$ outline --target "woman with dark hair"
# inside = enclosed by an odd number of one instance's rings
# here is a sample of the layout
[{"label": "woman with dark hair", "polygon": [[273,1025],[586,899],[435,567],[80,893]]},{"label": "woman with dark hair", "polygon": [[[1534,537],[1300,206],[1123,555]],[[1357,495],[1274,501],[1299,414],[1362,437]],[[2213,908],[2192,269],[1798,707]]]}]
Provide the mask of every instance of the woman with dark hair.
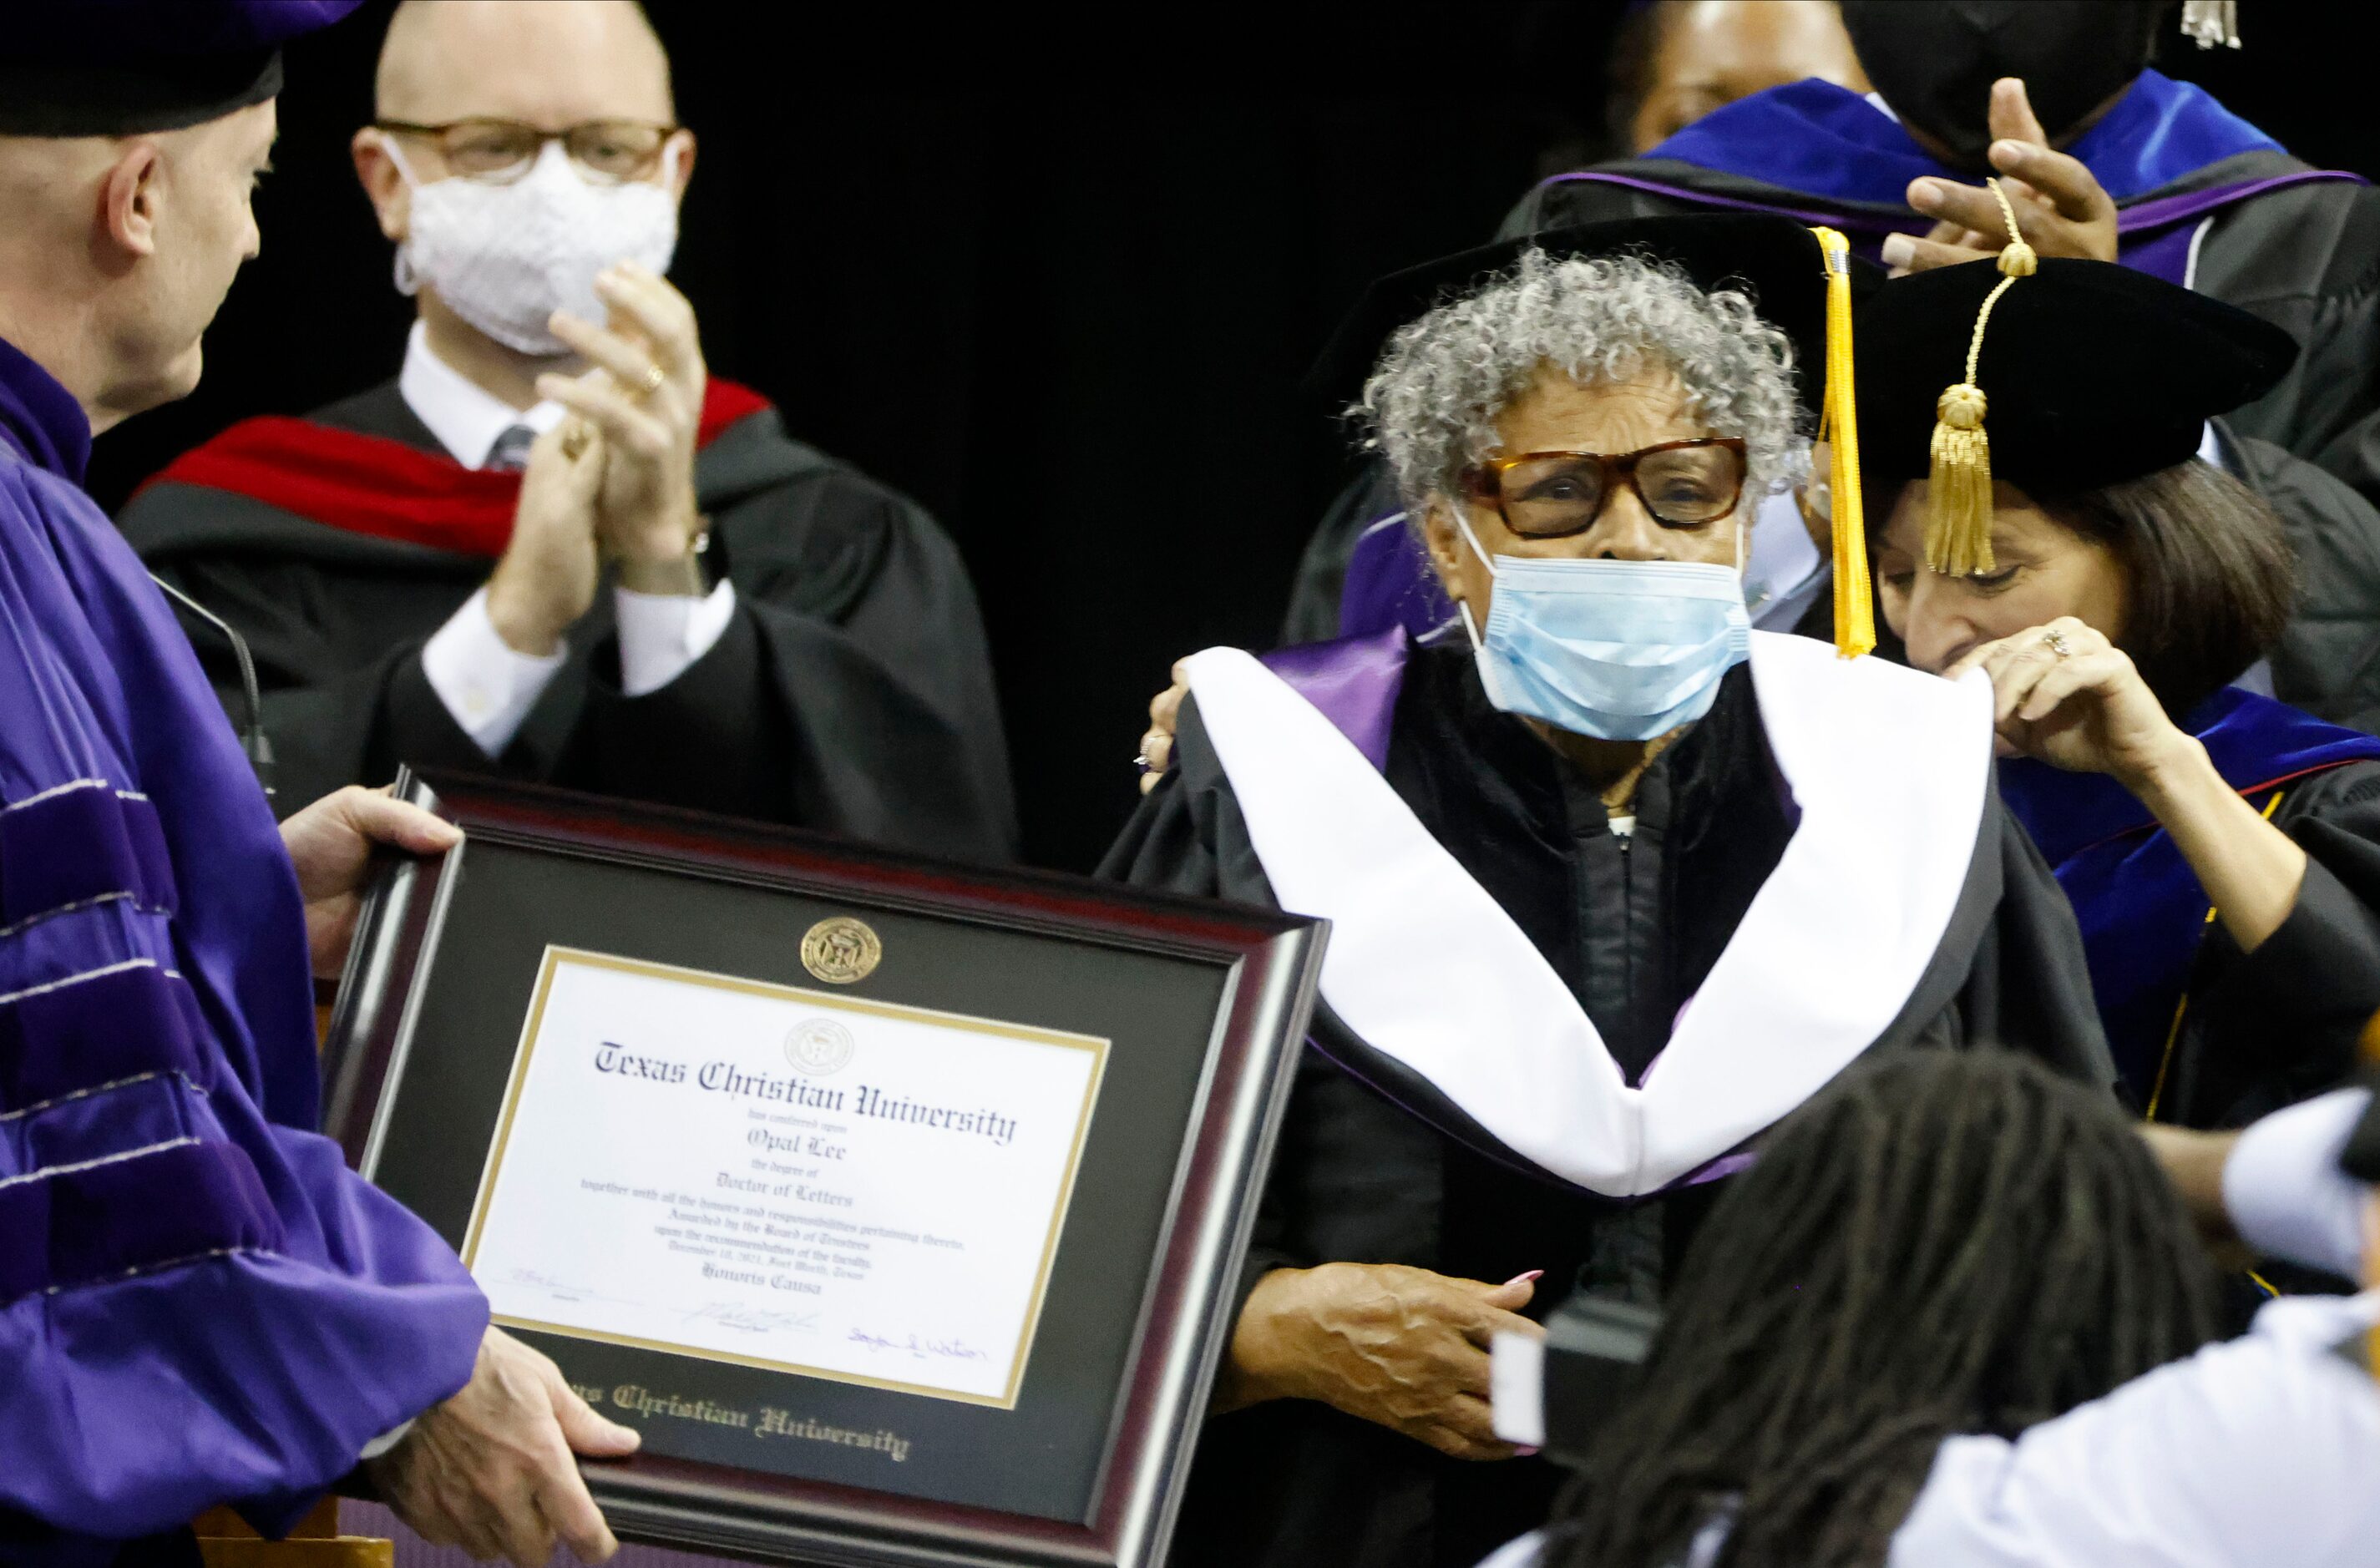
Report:
[{"label": "woman with dark hair", "polygon": [[[1875,559],[1883,608],[1913,665],[1955,677],[1981,669],[1995,686],[2001,791],[2049,861],[2078,913],[2101,1017],[2128,1087],[2152,1120],[2230,1126],[2338,1082],[2380,998],[2380,743],[2227,682],[2255,674],[2292,608],[2292,569],[2277,517],[2246,486],[2198,454],[2215,417],[2274,384],[2294,355],[2282,332],[2228,307],[2108,263],[2048,261],[2013,277],[1978,262],[1894,280],[1865,307],[1860,320],[1860,397],[1871,517],[1885,519]],[[1960,458],[1979,446],[1988,468]]]},{"label": "woman with dark hair", "polygon": [[[2380,1311],[2380,1294],[2276,1302],[2246,1337],[2215,1345],[2215,1280],[2200,1238],[2244,1243],[2349,1274],[2362,1272],[2369,1190],[2339,1168],[2370,1098],[2350,1088],[2265,1120],[2243,1135],[2168,1134],[2193,1143],[2183,1192],[2107,1100],[2007,1055],[1928,1053],[1877,1061],[1844,1076],[1772,1134],[1756,1166],[1720,1199],[1690,1251],[1636,1392],[1591,1435],[1548,1528],[1496,1554],[1484,1568],[2159,1568],[2368,1562],[2376,1509],[2368,1469],[2380,1451],[2380,1397],[2353,1350]],[[1499,1379],[1499,1426],[1528,1424],[1512,1383]]]}]

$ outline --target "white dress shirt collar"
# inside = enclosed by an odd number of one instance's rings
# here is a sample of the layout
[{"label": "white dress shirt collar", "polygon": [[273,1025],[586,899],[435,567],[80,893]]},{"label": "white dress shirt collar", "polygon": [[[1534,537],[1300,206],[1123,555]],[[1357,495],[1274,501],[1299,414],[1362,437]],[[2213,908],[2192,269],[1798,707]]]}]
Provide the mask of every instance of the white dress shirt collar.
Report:
[{"label": "white dress shirt collar", "polygon": [[424,324],[417,321],[410,332],[397,386],[404,401],[456,461],[472,469],[484,468],[498,439],[510,428],[522,424],[541,434],[557,425],[567,412],[561,404],[542,400],[526,410],[515,409],[439,359],[427,343]]}]

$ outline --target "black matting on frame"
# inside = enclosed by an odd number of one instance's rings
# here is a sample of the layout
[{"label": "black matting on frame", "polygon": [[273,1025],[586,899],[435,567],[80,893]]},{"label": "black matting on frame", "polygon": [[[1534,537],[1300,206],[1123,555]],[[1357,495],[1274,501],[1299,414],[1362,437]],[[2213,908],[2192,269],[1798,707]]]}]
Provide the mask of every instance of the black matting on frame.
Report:
[{"label": "black matting on frame", "polygon": [[[1105,1039],[1111,1042],[1014,1408],[562,1335],[524,1331],[603,1413],[642,1430],[645,1451],[627,1465],[590,1467],[590,1478],[624,1534],[769,1558],[857,1564],[1012,1562],[1148,1564],[1159,1561],[1224,1331],[1230,1287],[1318,972],[1322,928],[1292,916],[1146,896],[1073,879],[960,870],[771,830],[443,776],[406,782],[407,795],[463,823],[466,844],[438,860],[396,866],[374,892],[333,1027],[331,1125],[376,1182],[462,1246],[547,949],[556,947]],[[825,988],[803,964],[802,933],[832,917],[862,918],[881,940],[882,958],[864,979]]]}]

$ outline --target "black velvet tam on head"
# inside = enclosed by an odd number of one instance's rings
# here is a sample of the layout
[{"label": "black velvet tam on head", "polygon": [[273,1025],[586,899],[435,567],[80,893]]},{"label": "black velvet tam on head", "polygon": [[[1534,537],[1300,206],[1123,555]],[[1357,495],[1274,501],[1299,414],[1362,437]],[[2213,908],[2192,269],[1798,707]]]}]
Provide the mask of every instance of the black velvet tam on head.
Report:
[{"label": "black velvet tam on head", "polygon": [[362,0],[31,0],[9,6],[0,28],[0,135],[30,137],[123,136],[183,128],[225,115],[277,95],[283,79],[279,50],[285,42],[335,22],[360,6]]},{"label": "black velvet tam on head", "polygon": [[[2297,348],[2288,334],[2253,315],[2117,264],[2053,258],[2016,283],[1994,304],[1983,334],[1973,381],[1985,396],[1991,476],[2034,494],[2061,494],[2135,479],[2187,460],[2199,449],[2205,421],[2253,399],[2274,385],[2293,361]],[[1859,309],[1855,334],[1862,461],[1875,497],[1886,498],[1889,487],[1928,476],[1939,398],[1962,380],[1980,308],[2004,276],[1990,261],[1974,261],[1893,279]],[[1884,516],[1889,500],[1876,499],[1874,516]]]},{"label": "black velvet tam on head", "polygon": [[[1808,226],[1771,214],[1697,214],[1624,220],[1548,231],[1465,251],[1390,274],[1372,284],[1331,338],[1311,374],[1317,391],[1342,403],[1357,397],[1391,334],[1431,310],[1463,297],[1511,267],[1526,249],[1538,249],[1554,258],[1595,258],[1631,255],[1673,265],[1706,292],[1730,288],[1746,293],[1762,317],[1787,334],[1794,346],[1800,395],[1814,415],[1824,394],[1827,332],[1827,263],[1819,243]],[[1854,299],[1881,286],[1883,273],[1855,258],[1850,262]]]}]

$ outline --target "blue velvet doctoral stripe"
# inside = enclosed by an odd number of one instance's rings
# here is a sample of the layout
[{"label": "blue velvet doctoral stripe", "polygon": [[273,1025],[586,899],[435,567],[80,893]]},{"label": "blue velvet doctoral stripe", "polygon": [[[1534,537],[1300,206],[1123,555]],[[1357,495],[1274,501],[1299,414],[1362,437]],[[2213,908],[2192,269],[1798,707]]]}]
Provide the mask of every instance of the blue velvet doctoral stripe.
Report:
[{"label": "blue velvet doctoral stripe", "polygon": [[[1764,91],[1705,115],[1644,154],[1767,183],[1791,192],[1837,200],[1901,206],[1911,179],[1932,176],[1973,184],[1975,176],[1949,169],[1920,149],[1900,124],[1851,90],[1813,79]],[[2101,120],[2069,148],[2119,202],[2143,195],[2225,158],[2253,151],[2281,152],[2279,144],[2198,88],[2148,69]]]},{"label": "blue velvet doctoral stripe", "polygon": [[[1999,764],[2001,796],[2047,859],[2077,915],[2095,997],[2119,1066],[2136,1096],[2146,1102],[2204,935],[2209,906],[2203,887],[2174,843],[2138,799],[2107,775],[2065,772],[2027,758]],[[2226,688],[2188,716],[2184,726],[2200,738],[2221,777],[2260,808],[2290,780],[2355,761],[2380,760],[2380,739],[2325,723],[2292,707],[2236,688]]]},{"label": "blue velvet doctoral stripe", "polygon": [[0,925],[0,1518],[24,1516],[101,1543],[178,1528],[207,1505],[239,1501],[273,1516],[350,1469],[362,1444],[462,1386],[487,1321],[485,1304],[453,1252],[425,1225],[343,1168],[336,1148],[314,1131],[320,1096],[303,906],[277,826],[216,698],[164,600],[104,516],[74,484],[88,435],[75,402],[22,354],[0,351],[0,804],[22,807],[0,820],[0,900],[21,919]]}]

